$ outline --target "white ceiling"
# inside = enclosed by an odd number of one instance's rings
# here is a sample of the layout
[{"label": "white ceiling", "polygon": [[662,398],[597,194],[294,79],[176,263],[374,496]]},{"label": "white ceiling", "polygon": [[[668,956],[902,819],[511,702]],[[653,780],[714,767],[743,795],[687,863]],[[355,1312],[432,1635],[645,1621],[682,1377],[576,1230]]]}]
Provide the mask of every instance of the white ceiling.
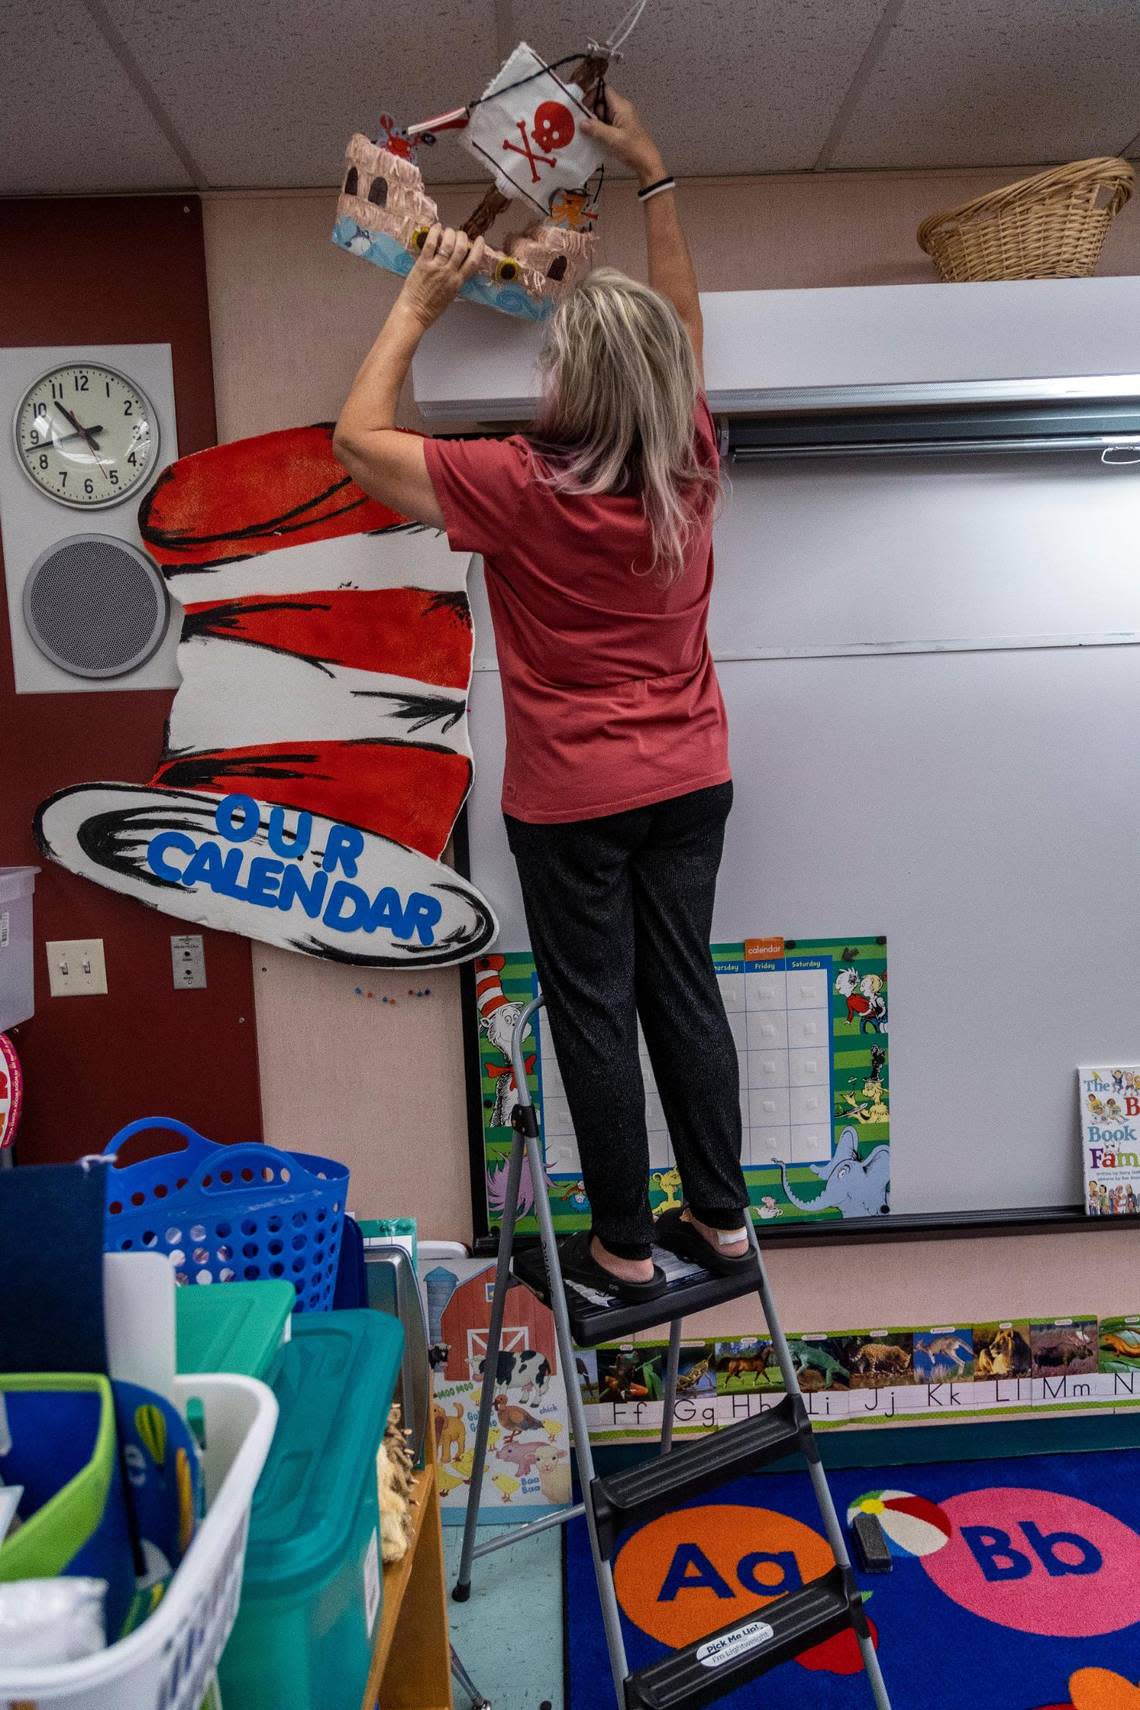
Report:
[{"label": "white ceiling", "polygon": [[[161,189],[325,186],[335,183],[348,134],[375,130],[382,109],[409,123],[478,93],[520,36],[554,59],[612,28],[627,0],[428,0],[399,8],[388,0],[71,0],[50,9],[40,0],[0,0],[0,195]],[[686,175],[1044,163],[1090,155],[1140,152],[1140,0],[651,0],[614,78],[644,108],[673,170]],[[422,160],[429,183],[471,179],[471,159],[445,138]]]}]

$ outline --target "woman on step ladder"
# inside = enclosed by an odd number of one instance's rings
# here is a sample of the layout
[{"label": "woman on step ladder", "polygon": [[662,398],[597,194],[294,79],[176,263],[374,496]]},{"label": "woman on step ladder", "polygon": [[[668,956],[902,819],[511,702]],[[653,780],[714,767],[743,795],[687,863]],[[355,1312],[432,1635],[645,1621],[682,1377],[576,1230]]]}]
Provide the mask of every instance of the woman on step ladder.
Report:
[{"label": "woman on step ladder", "polygon": [[[482,553],[500,665],[508,733],[502,807],[523,893],[533,951],[580,1152],[593,1228],[559,1242],[563,1277],[640,1302],[664,1292],[665,1276],[650,1258],[653,1241],[721,1275],[755,1266],[747,1238],[737,1057],[709,951],[715,888],[732,793],[725,711],[705,631],[713,573],[711,529],[720,486],[716,434],[703,389],[701,315],[695,275],[662,156],[632,105],[610,89],[604,119],[583,122],[639,180],[648,251],[648,286],[609,268],[596,270],[562,301],[551,320],[542,358],[543,396],[529,431],[501,440],[424,440],[394,430],[398,396],[419,341],[479,265],[483,240],[434,226],[344,404],[333,444],[360,487],[400,513],[445,531],[455,550]],[[648,1196],[649,1154],[637,1033],[640,1018],[683,1186],[684,1205],[653,1220]]]}]

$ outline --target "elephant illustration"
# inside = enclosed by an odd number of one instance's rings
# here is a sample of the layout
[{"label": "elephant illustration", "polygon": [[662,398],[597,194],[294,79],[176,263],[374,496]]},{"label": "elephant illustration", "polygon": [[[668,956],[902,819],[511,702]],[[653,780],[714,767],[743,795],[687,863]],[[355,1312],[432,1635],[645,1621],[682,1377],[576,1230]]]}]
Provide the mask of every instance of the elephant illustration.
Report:
[{"label": "elephant illustration", "polygon": [[835,1208],[844,1216],[868,1216],[887,1212],[890,1177],[890,1154],[887,1145],[876,1146],[865,1159],[860,1157],[856,1132],[850,1126],[842,1131],[833,1158],[826,1164],[811,1166],[814,1173],[824,1179],[823,1190],[811,1199],[800,1199],[791,1188],[784,1162],[779,1162],[785,1194],[792,1205],[803,1212]]}]

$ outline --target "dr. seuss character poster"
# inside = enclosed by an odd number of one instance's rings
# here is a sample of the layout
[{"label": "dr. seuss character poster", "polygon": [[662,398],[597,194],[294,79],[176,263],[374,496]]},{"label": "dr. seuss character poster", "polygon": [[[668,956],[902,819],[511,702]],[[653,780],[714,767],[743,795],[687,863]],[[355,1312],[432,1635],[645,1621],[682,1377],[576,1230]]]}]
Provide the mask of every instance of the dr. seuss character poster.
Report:
[{"label": "dr. seuss character poster", "polygon": [[[798,939],[777,936],[712,945],[711,952],[738,1056],[744,1169],[752,1203],[760,1220],[877,1216],[889,1209],[890,1165],[889,994],[886,938]],[[479,1085],[488,1226],[501,1220],[518,1093],[510,1056],[512,1033],[522,1010],[538,990],[533,958],[527,950],[481,955],[475,966]],[[588,1227],[589,1211],[567,1096],[545,1014],[540,1010],[532,1019],[523,1044],[528,1084],[539,1115],[547,1191],[558,1231]],[[681,1205],[681,1182],[646,1043],[639,1039],[650,1158],[649,1195],[654,1212]],[[533,1231],[536,1185],[524,1160],[519,1206],[521,1230]]]}]

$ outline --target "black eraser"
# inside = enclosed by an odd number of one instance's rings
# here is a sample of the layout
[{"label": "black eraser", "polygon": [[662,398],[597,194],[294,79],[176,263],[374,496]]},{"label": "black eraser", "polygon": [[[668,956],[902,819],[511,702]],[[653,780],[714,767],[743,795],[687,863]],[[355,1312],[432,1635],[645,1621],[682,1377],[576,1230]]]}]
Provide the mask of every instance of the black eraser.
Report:
[{"label": "black eraser", "polygon": [[883,1528],[877,1515],[859,1511],[852,1520],[852,1529],[858,1561],[862,1570],[867,1573],[885,1573],[892,1570],[892,1557]]}]

